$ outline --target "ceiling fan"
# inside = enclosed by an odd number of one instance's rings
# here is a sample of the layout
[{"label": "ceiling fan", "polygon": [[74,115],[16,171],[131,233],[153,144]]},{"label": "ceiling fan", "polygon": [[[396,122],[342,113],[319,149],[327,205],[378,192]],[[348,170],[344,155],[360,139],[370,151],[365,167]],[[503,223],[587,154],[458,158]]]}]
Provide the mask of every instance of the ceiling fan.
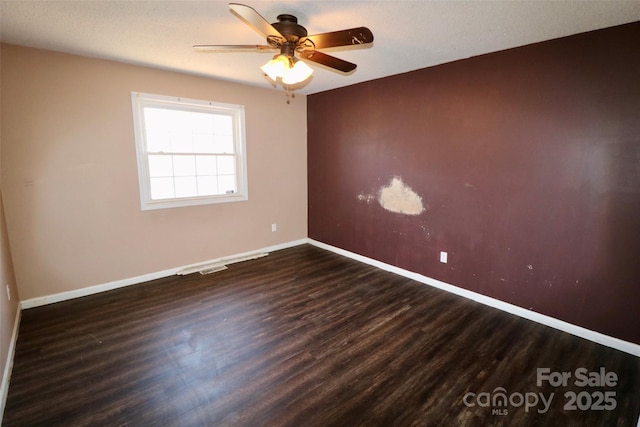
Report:
[{"label": "ceiling fan", "polygon": [[245,5],[230,2],[229,6],[232,12],[247,24],[266,37],[267,45],[197,45],[193,46],[196,51],[204,52],[227,51],[280,51],[273,58],[260,69],[275,83],[280,79],[281,83],[288,87],[302,82],[311,76],[313,70],[303,61],[296,57],[296,53],[302,59],[320,64],[343,73],[349,73],[356,69],[356,64],[338,58],[318,51],[318,49],[357,45],[363,45],[372,43],[374,38],[372,33],[367,27],[360,27],[338,31],[309,35],[304,27],[298,24],[295,16],[288,14],[281,14],[277,16],[277,22],[271,24],[254,9]]}]

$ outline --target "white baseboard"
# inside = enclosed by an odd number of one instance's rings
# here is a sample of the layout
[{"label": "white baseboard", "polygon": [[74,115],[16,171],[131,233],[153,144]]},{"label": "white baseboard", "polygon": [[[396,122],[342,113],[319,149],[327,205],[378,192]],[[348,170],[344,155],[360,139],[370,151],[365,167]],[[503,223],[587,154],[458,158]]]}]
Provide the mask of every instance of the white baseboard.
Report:
[{"label": "white baseboard", "polygon": [[626,341],[597,332],[539,313],[493,298],[440,281],[388,264],[311,239],[307,239],[308,243],[318,247],[338,254],[382,269],[417,281],[504,311],[588,340],[640,357],[640,345]]},{"label": "white baseboard", "polygon": [[177,267],[157,272],[110,282],[55,294],[25,300],[21,301],[21,309],[27,309],[68,300],[90,295],[145,282],[174,275],[182,271],[189,269],[198,270],[192,268],[215,264],[233,259],[250,257],[255,254],[274,251],[291,247],[306,243],[308,239],[297,240],[271,246],[257,250],[223,257],[195,264]]},{"label": "white baseboard", "polygon": [[9,347],[7,353],[7,358],[2,377],[2,383],[0,383],[0,423],[1,425],[7,398],[12,369],[15,351],[18,335],[19,327],[21,316],[21,311],[18,307],[15,318],[13,330]]}]

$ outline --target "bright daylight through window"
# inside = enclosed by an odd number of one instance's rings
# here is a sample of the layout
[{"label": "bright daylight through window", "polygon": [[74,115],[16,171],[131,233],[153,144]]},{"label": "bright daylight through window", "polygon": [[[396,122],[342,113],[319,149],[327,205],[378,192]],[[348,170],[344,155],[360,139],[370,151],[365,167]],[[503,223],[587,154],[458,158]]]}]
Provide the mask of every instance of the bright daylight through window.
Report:
[{"label": "bright daylight through window", "polygon": [[132,102],[138,162],[141,204],[142,210],[247,200],[246,164],[244,130],[244,106],[132,92]]}]

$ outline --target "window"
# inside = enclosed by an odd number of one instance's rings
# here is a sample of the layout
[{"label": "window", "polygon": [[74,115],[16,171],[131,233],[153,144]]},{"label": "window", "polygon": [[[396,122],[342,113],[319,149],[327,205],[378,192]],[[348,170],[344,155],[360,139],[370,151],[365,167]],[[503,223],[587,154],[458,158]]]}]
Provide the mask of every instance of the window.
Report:
[{"label": "window", "polygon": [[246,160],[244,130],[244,106],[132,92],[132,103],[138,166],[141,206],[143,210],[247,200]]}]

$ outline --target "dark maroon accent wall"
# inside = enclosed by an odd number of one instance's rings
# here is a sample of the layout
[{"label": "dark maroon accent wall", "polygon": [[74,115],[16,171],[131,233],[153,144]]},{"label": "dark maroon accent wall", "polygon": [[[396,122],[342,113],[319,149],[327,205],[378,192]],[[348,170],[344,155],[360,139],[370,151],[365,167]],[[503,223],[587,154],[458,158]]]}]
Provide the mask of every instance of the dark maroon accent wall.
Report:
[{"label": "dark maroon accent wall", "polygon": [[[308,112],[309,236],[313,239],[596,331],[640,344],[640,22],[490,54],[312,95],[307,98]],[[381,189],[397,177],[421,199],[425,210],[416,216],[385,210],[378,200]],[[449,252],[448,264],[439,263],[439,251]],[[368,53],[376,55],[375,45]]]}]

